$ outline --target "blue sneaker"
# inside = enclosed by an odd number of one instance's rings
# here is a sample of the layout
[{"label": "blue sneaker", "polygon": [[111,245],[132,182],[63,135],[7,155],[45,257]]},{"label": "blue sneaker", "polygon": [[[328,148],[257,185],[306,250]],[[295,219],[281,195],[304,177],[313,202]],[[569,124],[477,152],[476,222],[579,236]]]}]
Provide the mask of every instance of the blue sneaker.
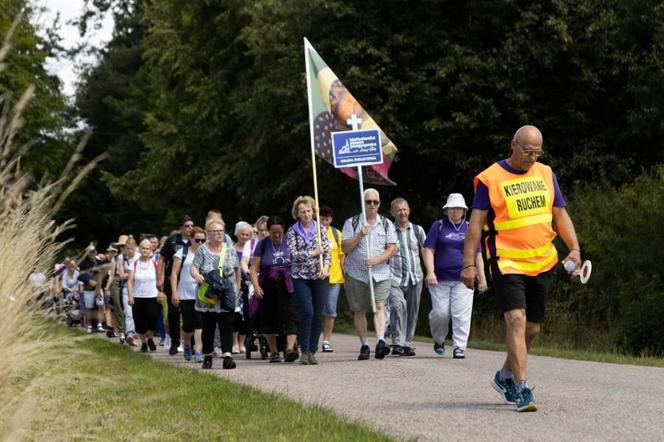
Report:
[{"label": "blue sneaker", "polygon": [[190,346],[186,346],[184,347],[183,356],[185,361],[191,361],[192,357],[192,347]]},{"label": "blue sneaker", "polygon": [[195,352],[194,355],[194,360],[196,363],[200,363],[203,362],[204,358],[202,354],[203,353]]},{"label": "blue sneaker", "polygon": [[515,411],[520,412],[532,412],[537,411],[537,407],[534,401],[532,394],[531,389],[526,387],[519,391],[518,394]]},{"label": "blue sneaker", "polygon": [[442,356],[445,354],[445,348],[444,343],[440,343],[440,344],[434,341],[434,351],[437,355]]},{"label": "blue sneaker", "polygon": [[518,395],[516,390],[516,386],[512,379],[501,380],[499,375],[501,371],[497,371],[494,377],[491,381],[492,387],[502,396],[503,400],[506,404],[516,404],[517,402]]}]

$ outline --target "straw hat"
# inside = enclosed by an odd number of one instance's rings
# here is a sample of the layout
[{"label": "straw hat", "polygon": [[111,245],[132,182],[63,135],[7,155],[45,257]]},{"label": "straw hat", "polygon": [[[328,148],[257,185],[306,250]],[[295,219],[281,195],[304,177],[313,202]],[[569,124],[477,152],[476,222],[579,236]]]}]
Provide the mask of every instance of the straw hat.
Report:
[{"label": "straw hat", "polygon": [[465,200],[462,194],[458,193],[452,193],[448,196],[447,201],[443,207],[443,211],[449,208],[462,208],[468,210]]},{"label": "straw hat", "polygon": [[111,246],[124,246],[126,243],[128,239],[128,235],[123,235],[120,235],[117,242],[111,244]]}]

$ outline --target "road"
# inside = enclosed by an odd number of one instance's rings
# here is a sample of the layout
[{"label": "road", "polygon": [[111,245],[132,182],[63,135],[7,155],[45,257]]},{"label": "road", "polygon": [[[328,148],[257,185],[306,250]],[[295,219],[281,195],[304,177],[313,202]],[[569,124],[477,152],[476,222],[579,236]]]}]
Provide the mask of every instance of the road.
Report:
[{"label": "road", "polygon": [[[338,334],[333,339],[335,353],[317,353],[320,365],[273,364],[257,359],[245,360],[244,354],[237,358],[238,366],[236,370],[221,370],[221,360],[215,358],[213,373],[225,379],[283,395],[302,402],[319,405],[398,437],[426,440],[664,440],[664,368],[644,367],[569,360],[536,356],[529,357],[529,378],[539,410],[534,413],[515,413],[512,406],[503,404],[499,396],[489,385],[489,380],[502,363],[504,353],[469,349],[465,360],[453,360],[449,354],[442,357],[435,355],[430,344],[416,343],[417,356],[410,358],[388,357],[382,361],[373,359],[366,361],[356,361],[360,346],[356,337]],[[171,357],[161,347],[153,358],[187,367],[197,367],[193,362],[183,362],[181,354]]]}]

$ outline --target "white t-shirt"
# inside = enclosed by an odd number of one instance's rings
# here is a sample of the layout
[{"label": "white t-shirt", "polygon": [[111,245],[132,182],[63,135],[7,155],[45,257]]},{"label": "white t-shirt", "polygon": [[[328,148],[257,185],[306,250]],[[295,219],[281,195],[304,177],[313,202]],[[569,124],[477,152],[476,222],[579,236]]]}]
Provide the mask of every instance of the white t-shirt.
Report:
[{"label": "white t-shirt", "polygon": [[132,270],[134,271],[133,290],[132,294],[134,298],[156,298],[158,294],[156,283],[157,280],[156,276],[156,266],[154,261],[150,260],[147,262],[143,262],[139,260],[135,260]]},{"label": "white t-shirt", "polygon": [[[196,281],[191,275],[190,270],[195,254],[195,252],[189,248],[186,258],[182,264],[177,289],[180,300],[196,300],[198,285]],[[174,254],[173,258],[182,261],[183,251],[183,247]]]},{"label": "white t-shirt", "polygon": [[61,279],[61,286],[63,291],[70,293],[77,293],[79,290],[79,283],[78,279],[79,273],[76,269],[71,277],[66,269],[62,274]]},{"label": "white t-shirt", "polygon": [[[259,240],[255,239],[246,242],[243,249],[242,256],[242,258],[247,257],[251,258],[252,257],[257,244],[258,244]],[[251,261],[248,266],[251,267]]]}]

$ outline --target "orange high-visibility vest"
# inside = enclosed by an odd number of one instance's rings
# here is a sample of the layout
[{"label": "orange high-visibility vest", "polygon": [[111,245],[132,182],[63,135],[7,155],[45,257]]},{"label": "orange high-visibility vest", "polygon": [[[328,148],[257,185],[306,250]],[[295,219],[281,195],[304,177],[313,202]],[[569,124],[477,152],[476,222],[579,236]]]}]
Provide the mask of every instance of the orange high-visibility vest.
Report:
[{"label": "orange high-visibility vest", "polygon": [[[552,210],[554,198],[553,172],[549,166],[536,162],[529,171],[523,174],[515,174],[506,170],[496,162],[474,178],[475,190],[480,180],[487,188],[490,202],[495,217],[483,227],[488,233],[486,240],[486,250],[489,258],[497,258],[497,264],[501,274],[520,274],[535,276],[553,268],[558,261],[557,252],[552,242],[556,235],[552,227]],[[495,243],[495,253],[489,246],[490,242]]]}]

